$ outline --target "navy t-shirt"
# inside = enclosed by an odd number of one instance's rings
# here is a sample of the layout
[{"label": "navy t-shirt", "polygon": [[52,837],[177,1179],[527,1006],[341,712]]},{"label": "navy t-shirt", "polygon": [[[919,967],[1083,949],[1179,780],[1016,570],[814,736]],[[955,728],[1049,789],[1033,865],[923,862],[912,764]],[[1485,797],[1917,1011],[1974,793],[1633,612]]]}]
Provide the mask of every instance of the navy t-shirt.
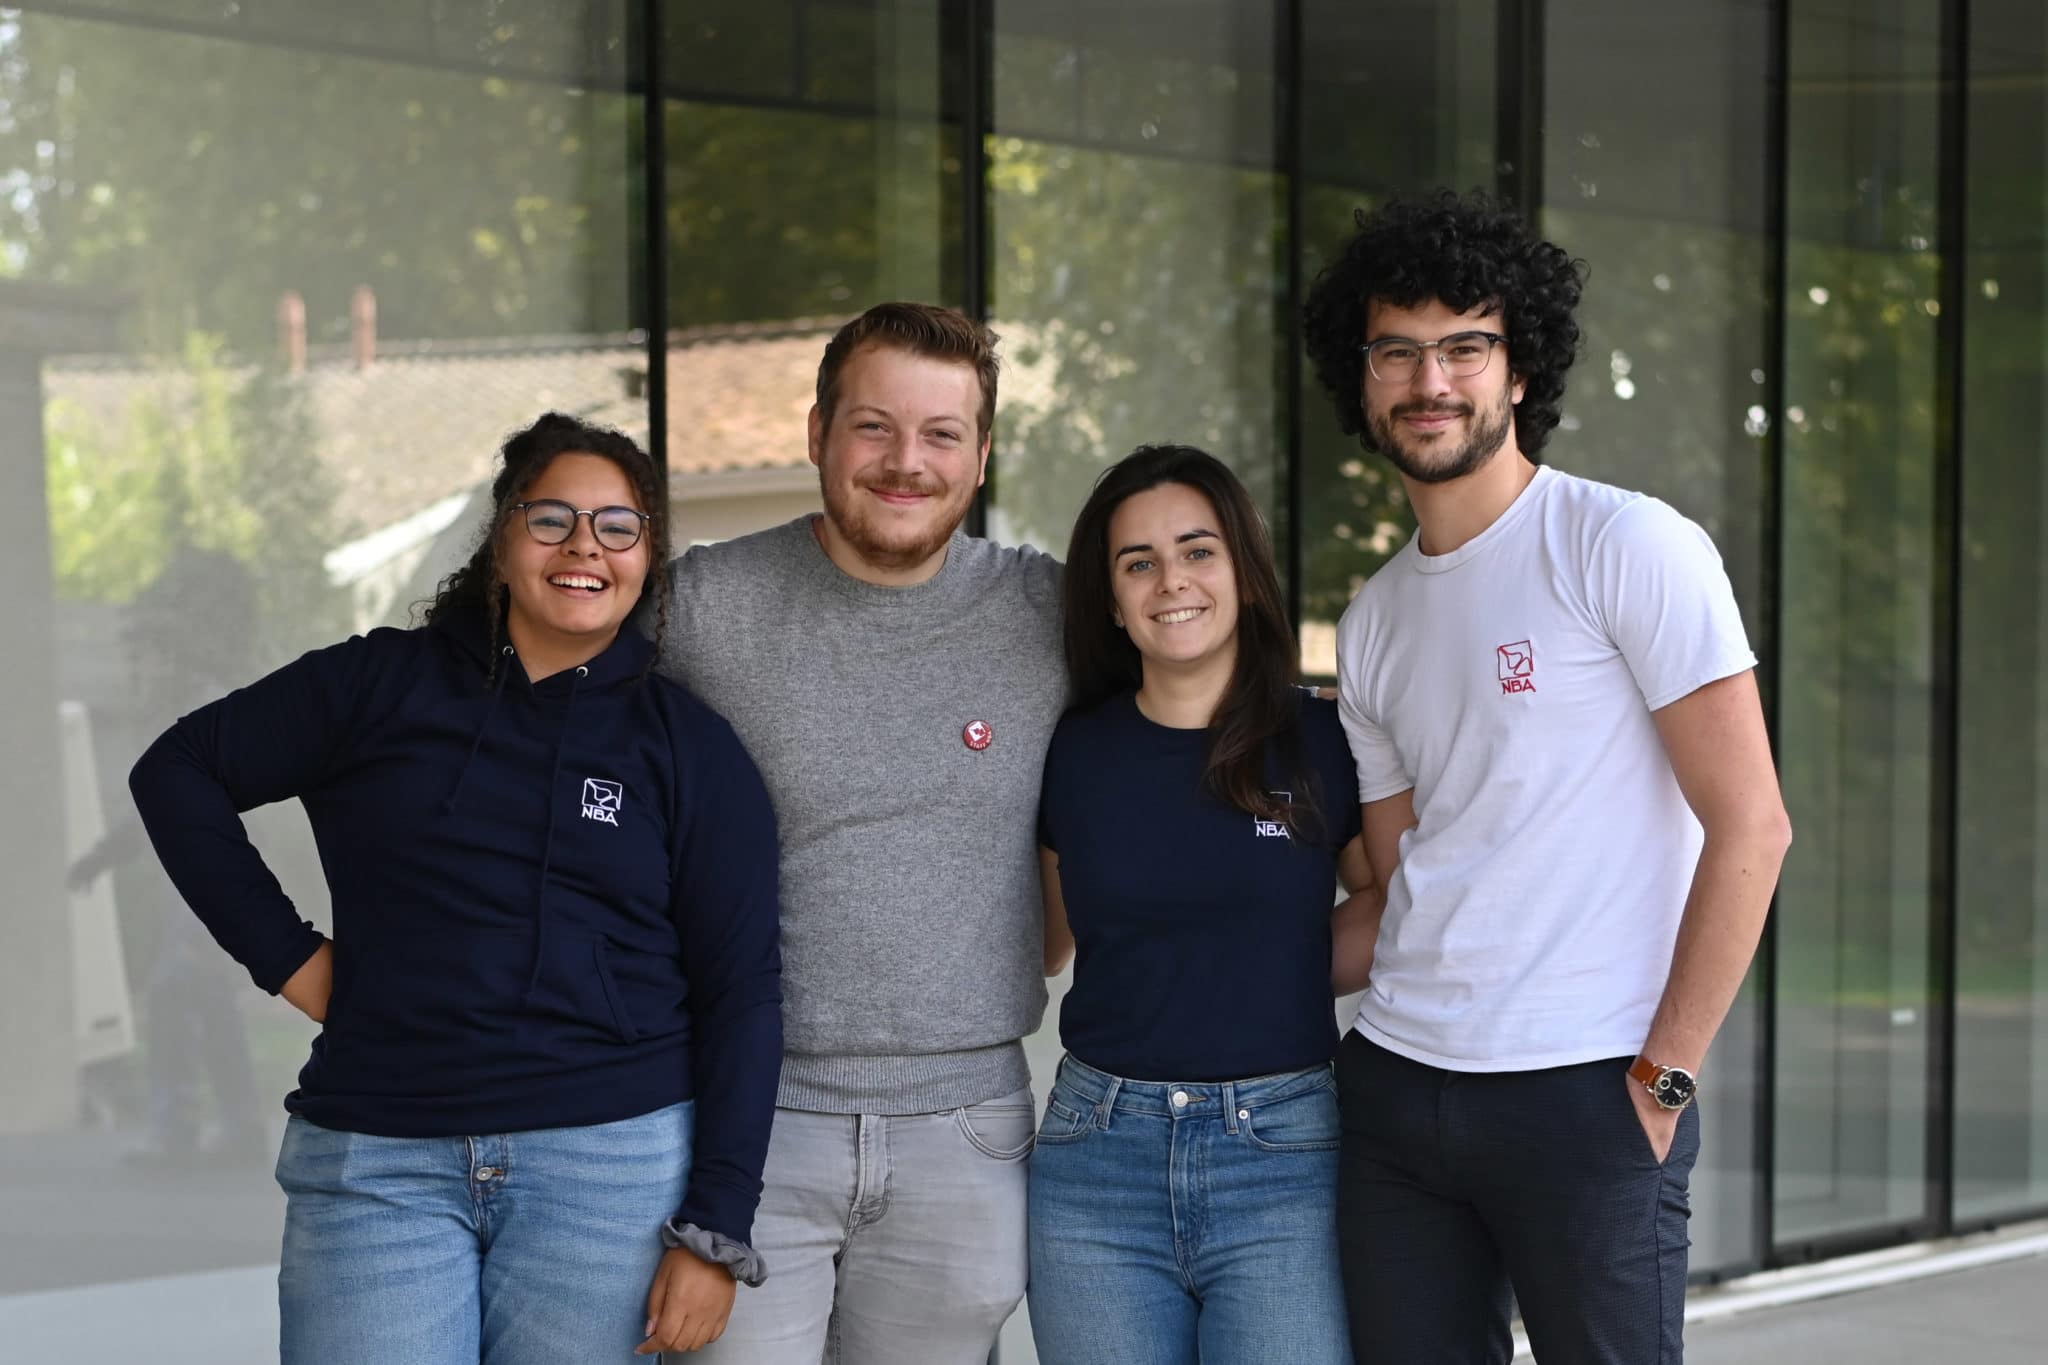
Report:
[{"label": "navy t-shirt", "polygon": [[[1302,694],[1300,763],[1312,779],[1317,820],[1294,833],[1224,802],[1203,781],[1212,731],[1166,728],[1146,718],[1130,692],[1062,719],[1047,756],[1041,805],[1041,840],[1058,854],[1062,891],[1076,946],[1074,981],[1061,1009],[1061,1043],[1079,1060],[1116,1076],[1148,1080],[1222,1081],[1304,1069],[1330,1060],[1337,1040],[1331,989],[1331,925],[1338,851],[1359,832],[1356,774],[1334,702]],[[1278,744],[1268,744],[1269,789],[1287,790],[1291,780]]]}]

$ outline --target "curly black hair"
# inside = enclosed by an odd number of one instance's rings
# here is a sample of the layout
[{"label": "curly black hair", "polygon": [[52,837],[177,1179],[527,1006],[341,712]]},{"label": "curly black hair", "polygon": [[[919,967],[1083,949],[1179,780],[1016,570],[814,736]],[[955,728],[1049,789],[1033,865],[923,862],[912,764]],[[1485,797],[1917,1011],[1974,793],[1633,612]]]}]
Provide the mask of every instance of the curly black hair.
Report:
[{"label": "curly black hair", "polygon": [[1436,300],[1461,313],[1489,304],[1501,310],[1511,370],[1527,384],[1516,410],[1516,438],[1521,451],[1534,461],[1561,419],[1566,373],[1576,357],[1581,334],[1573,315],[1586,279],[1586,266],[1555,245],[1538,239],[1521,215],[1482,191],[1466,195],[1443,189],[1425,200],[1394,200],[1376,212],[1354,211],[1358,230],[1340,256],[1320,273],[1304,302],[1304,338],[1317,378],[1333,400],[1341,429],[1369,443],[1361,396],[1368,303],[1374,299],[1401,308]]},{"label": "curly black hair", "polygon": [[648,571],[639,612],[649,613],[646,596],[653,594],[651,638],[659,649],[665,633],[669,606],[666,566],[671,548],[668,508],[653,459],[629,436],[613,428],[591,423],[557,411],[546,412],[529,426],[511,434],[501,447],[498,470],[490,489],[490,507],[468,560],[442,581],[422,614],[426,623],[451,610],[478,610],[487,613],[492,656],[486,685],[495,684],[507,592],[500,577],[498,563],[499,533],[515,504],[559,455],[590,454],[609,460],[624,473],[648,517],[642,540],[648,545]]}]

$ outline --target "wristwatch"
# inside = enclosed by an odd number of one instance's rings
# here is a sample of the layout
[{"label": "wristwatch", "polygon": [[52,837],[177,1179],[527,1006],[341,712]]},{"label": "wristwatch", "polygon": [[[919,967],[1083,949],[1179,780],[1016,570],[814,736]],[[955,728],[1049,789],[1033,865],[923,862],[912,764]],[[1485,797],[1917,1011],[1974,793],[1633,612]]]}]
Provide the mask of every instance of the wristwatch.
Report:
[{"label": "wristwatch", "polygon": [[1630,1066],[1627,1075],[1634,1081],[1642,1085],[1663,1109],[1680,1112],[1693,1102],[1697,1092],[1697,1079],[1692,1073],[1682,1068],[1661,1065],[1639,1055]]}]

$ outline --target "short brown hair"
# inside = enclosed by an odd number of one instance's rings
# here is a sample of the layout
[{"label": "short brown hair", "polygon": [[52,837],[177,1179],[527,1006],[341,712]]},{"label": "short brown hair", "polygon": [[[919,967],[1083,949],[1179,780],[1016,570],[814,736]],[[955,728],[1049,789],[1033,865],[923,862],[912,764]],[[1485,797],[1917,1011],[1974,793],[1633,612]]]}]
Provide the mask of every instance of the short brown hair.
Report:
[{"label": "short brown hair", "polygon": [[977,437],[985,439],[991,429],[996,402],[999,364],[996,334],[957,310],[919,303],[889,302],[875,305],[840,329],[827,345],[817,373],[816,402],[825,426],[829,427],[834,413],[839,377],[846,363],[862,346],[870,343],[901,349],[920,356],[972,366],[978,375],[981,392]]}]

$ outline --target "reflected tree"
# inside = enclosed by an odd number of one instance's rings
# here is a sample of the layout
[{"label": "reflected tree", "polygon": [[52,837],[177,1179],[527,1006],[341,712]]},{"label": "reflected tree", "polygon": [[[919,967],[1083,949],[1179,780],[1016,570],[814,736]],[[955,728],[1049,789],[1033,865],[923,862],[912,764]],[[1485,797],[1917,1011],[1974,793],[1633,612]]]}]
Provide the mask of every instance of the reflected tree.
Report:
[{"label": "reflected tree", "polygon": [[322,465],[304,458],[313,438],[299,389],[278,370],[230,363],[219,336],[194,332],[176,363],[160,365],[112,431],[59,402],[49,411],[50,501],[58,594],[66,599],[130,602],[153,583],[184,548],[226,554],[251,570],[259,640],[251,657],[276,661],[347,632],[346,601],[327,581],[322,554],[353,530],[335,523],[333,482]]}]

